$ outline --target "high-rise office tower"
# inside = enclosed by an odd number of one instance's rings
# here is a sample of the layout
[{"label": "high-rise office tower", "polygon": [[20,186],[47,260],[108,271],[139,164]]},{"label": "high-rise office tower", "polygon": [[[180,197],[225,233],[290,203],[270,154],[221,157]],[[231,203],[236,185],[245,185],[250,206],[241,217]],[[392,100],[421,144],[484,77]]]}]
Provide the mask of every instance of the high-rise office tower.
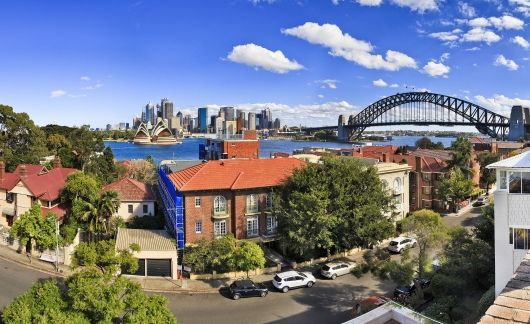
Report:
[{"label": "high-rise office tower", "polygon": [[252,112],[249,112],[248,115],[248,122],[247,120],[248,125],[248,127],[247,125],[248,130],[256,130],[256,114]]},{"label": "high-rise office tower", "polygon": [[162,106],[160,104],[156,104],[155,119],[156,122],[157,117],[161,117],[162,119]]},{"label": "high-rise office tower", "polygon": [[240,110],[236,110],[236,117],[237,115],[236,122],[236,128],[238,133],[239,133],[243,130],[241,129],[246,129],[245,124],[246,119],[245,118],[245,112]]},{"label": "high-rise office tower", "polygon": [[141,122],[145,122],[143,123],[147,122],[146,116],[146,112],[144,111],[142,111],[141,118]]},{"label": "high-rise office tower", "polygon": [[224,119],[227,121],[231,121],[235,120],[235,112],[234,107],[230,107],[229,106],[225,107],[221,107],[221,111],[225,112],[224,113]]},{"label": "high-rise office tower", "polygon": [[261,129],[265,129],[272,128],[272,116],[270,108],[269,109],[268,107],[263,110],[262,111],[261,125]]},{"label": "high-rise office tower", "polygon": [[155,110],[155,106],[151,103],[150,102],[146,105],[145,109],[146,117],[146,121],[151,123],[153,125],[155,124],[156,116]]},{"label": "high-rise office tower", "polygon": [[273,129],[277,130],[281,128],[281,123],[279,118],[276,118],[273,123]]},{"label": "high-rise office tower", "polygon": [[263,129],[262,126],[263,122],[262,121],[263,117],[262,113],[257,113],[255,117],[255,121],[256,129]]},{"label": "high-rise office tower", "polygon": [[179,125],[180,123],[181,127],[184,127],[183,115],[182,112],[179,111],[176,115],[176,116],[179,120]]},{"label": "high-rise office tower", "polygon": [[209,115],[209,109],[206,107],[200,107],[202,108],[198,108],[198,124],[199,132],[202,133],[208,133]]},{"label": "high-rise office tower", "polygon": [[173,116],[173,103],[166,98],[163,98],[161,102],[162,118],[167,120],[170,121]]}]

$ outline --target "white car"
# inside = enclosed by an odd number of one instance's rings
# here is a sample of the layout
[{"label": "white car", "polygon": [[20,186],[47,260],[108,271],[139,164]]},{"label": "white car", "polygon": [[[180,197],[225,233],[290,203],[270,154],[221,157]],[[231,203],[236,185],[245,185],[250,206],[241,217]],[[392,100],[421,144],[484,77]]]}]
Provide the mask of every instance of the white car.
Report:
[{"label": "white car", "polygon": [[389,244],[387,248],[389,251],[399,253],[405,249],[411,248],[416,246],[417,242],[414,238],[406,237],[400,237],[393,239]]},{"label": "white car", "polygon": [[321,269],[321,275],[325,277],[329,278],[333,280],[338,276],[344,275],[350,273],[356,266],[357,265],[353,262],[331,262],[333,263],[328,263],[322,266]]},{"label": "white car", "polygon": [[306,287],[310,288],[315,284],[316,280],[314,276],[309,272],[287,271],[285,272],[277,273],[274,277],[272,281],[274,287],[281,291],[285,293],[289,291],[290,288]]}]

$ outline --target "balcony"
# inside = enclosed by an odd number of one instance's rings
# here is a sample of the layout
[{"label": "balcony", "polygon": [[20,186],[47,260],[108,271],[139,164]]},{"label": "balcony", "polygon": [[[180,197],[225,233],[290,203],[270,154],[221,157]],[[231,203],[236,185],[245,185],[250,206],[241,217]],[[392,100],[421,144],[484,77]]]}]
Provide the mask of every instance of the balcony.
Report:
[{"label": "balcony", "polygon": [[229,212],[225,210],[226,211],[213,211],[212,216],[213,219],[224,219],[229,217],[230,215],[230,213]]}]

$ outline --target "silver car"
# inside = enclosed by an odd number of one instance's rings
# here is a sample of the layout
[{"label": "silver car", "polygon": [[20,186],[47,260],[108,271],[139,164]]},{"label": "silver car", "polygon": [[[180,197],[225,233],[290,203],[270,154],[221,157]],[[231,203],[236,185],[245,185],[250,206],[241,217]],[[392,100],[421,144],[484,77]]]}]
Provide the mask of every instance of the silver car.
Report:
[{"label": "silver car", "polygon": [[397,237],[390,242],[387,248],[389,251],[399,253],[404,250],[407,249],[415,247],[417,243],[415,239],[410,237]]},{"label": "silver car", "polygon": [[328,263],[321,267],[321,275],[325,277],[329,278],[333,280],[338,276],[344,275],[349,273],[356,267],[356,263],[352,262],[331,262],[333,263]]}]

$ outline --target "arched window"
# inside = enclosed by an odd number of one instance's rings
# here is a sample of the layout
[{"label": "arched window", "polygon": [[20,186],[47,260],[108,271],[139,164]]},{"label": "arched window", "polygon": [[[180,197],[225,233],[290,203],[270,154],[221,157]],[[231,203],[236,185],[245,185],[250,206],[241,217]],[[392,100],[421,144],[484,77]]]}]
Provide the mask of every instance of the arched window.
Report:
[{"label": "arched window", "polygon": [[246,202],[246,209],[247,213],[254,213],[258,212],[258,204],[259,198],[257,194],[249,194],[251,195],[247,195]]},{"label": "arched window", "polygon": [[214,199],[214,213],[225,213],[226,211],[226,200],[224,196],[216,196]]},{"label": "arched window", "polygon": [[402,187],[401,178],[395,178],[393,185],[394,192],[397,194],[401,193],[402,190],[401,189]]}]

